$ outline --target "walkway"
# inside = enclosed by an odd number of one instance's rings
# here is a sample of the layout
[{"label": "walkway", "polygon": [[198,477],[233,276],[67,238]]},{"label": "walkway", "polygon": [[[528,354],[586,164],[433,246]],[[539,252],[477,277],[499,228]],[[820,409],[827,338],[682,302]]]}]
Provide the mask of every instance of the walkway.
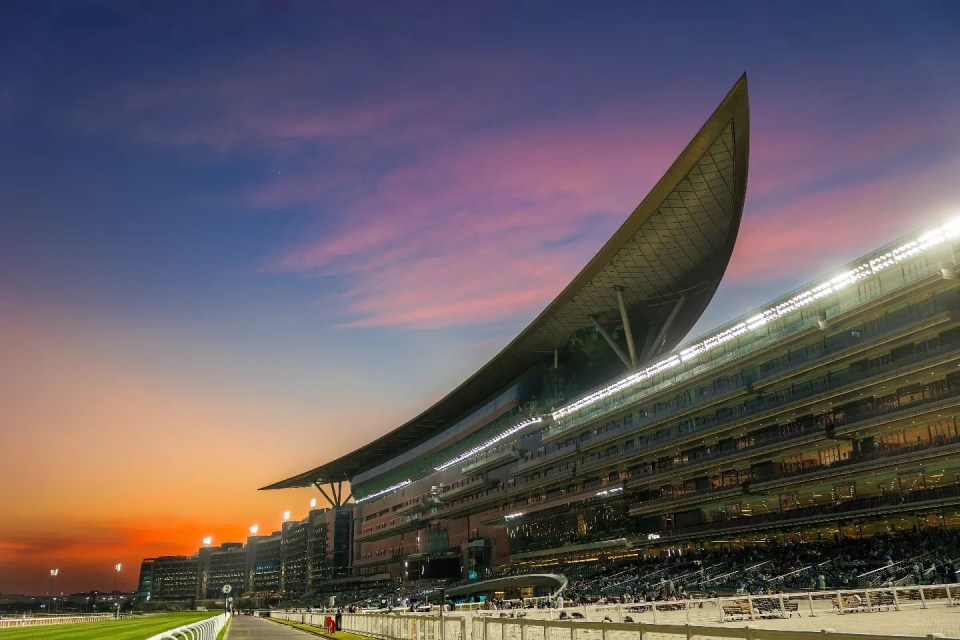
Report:
[{"label": "walkway", "polygon": [[261,619],[253,616],[237,615],[232,619],[227,636],[227,640],[268,640],[279,639],[302,640],[307,638],[316,639],[314,635],[280,624]]}]

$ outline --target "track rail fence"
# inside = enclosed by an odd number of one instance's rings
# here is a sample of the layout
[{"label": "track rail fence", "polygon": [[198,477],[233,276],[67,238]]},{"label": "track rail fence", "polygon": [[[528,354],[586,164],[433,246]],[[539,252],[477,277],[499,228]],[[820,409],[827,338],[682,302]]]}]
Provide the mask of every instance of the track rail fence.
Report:
[{"label": "track rail fence", "polygon": [[[680,640],[726,638],[745,640],[881,640],[889,638],[930,640],[938,636],[905,636],[834,632],[830,630],[829,617],[857,613],[960,606],[960,583],[901,587],[871,588],[762,595],[741,595],[713,598],[567,607],[563,609],[514,609],[446,612],[441,616],[438,609],[428,613],[411,613],[400,610],[342,614],[342,629],[381,640]],[[741,623],[771,618],[793,618],[824,616],[823,631],[752,628]],[[329,614],[273,611],[270,616],[321,627]],[[732,621],[741,622],[737,625],[718,624]]]},{"label": "track rail fence", "polygon": [[41,626],[45,626],[91,622],[96,622],[115,619],[115,614],[109,613],[104,614],[68,615],[57,615],[34,617],[6,617],[0,618],[0,629]]},{"label": "track rail fence", "polygon": [[146,640],[216,640],[216,637],[226,624],[228,620],[228,615],[224,613],[210,618],[182,626],[151,636]]},{"label": "track rail fence", "polygon": [[342,629],[382,640],[458,640],[466,638],[465,634],[470,628],[472,640],[711,640],[716,639],[757,640],[937,640],[942,635],[906,636],[836,632],[831,629],[814,631],[767,629],[736,625],[708,625],[653,623],[647,622],[627,623],[517,618],[474,618],[471,625],[467,625],[464,617],[445,617],[442,626],[438,616],[361,614],[344,614]]}]

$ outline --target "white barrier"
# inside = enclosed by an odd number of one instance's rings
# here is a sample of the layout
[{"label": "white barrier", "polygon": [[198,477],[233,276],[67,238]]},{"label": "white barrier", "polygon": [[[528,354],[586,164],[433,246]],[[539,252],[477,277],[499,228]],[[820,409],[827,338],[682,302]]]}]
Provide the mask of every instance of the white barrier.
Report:
[{"label": "white barrier", "polygon": [[147,640],[216,640],[216,637],[226,624],[228,619],[228,614],[224,613],[211,618],[178,627],[147,638]]},{"label": "white barrier", "polygon": [[[855,612],[896,611],[913,608],[953,607],[960,604],[960,584],[951,584],[758,595],[741,595],[716,598],[568,607],[562,609],[523,609],[445,612],[442,619],[438,612],[412,614],[403,612],[342,614],[342,629],[381,640],[670,640],[670,636],[756,640],[825,640],[824,633],[834,640],[875,640],[879,638],[904,638],[910,636],[872,635],[826,631],[776,630],[717,624],[732,621],[748,622],[770,618],[837,616]],[[289,613],[273,612],[274,617],[322,627],[325,614]]]},{"label": "white barrier", "polygon": [[115,618],[114,614],[107,613],[105,614],[94,614],[69,616],[65,615],[36,617],[30,618],[25,617],[15,618],[6,618],[0,619],[0,629],[26,627],[84,623],[111,620]]},{"label": "white barrier", "polygon": [[[905,636],[869,633],[839,633],[829,629],[813,631],[757,628],[749,626],[635,623],[597,622],[541,619],[484,617],[473,619],[472,640],[690,640],[696,637],[700,639],[737,640],[936,640],[941,635]],[[451,629],[466,634],[465,618],[446,618],[442,628],[436,616],[343,614],[343,629],[380,640],[453,640],[459,636],[450,634]]]}]

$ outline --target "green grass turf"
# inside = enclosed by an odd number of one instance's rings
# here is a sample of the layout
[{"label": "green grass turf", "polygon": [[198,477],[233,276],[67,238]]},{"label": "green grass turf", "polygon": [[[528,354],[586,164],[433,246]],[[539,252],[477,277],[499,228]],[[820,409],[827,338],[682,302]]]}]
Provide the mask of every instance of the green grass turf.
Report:
[{"label": "green grass turf", "polygon": [[150,636],[179,626],[208,618],[218,614],[214,612],[186,612],[155,615],[142,618],[138,618],[100,622],[57,625],[41,627],[28,627],[16,629],[0,629],[0,640],[14,639],[59,640],[143,640]]},{"label": "green grass turf", "polygon": [[329,638],[334,638],[337,640],[370,640],[369,638],[349,632],[341,631],[331,634],[327,633],[324,628],[273,618],[267,618],[273,622],[278,623],[293,627],[302,630],[316,633],[320,633]]},{"label": "green grass turf", "polygon": [[232,622],[232,617],[229,617],[226,624],[217,635],[217,640],[222,640],[225,636],[230,626],[231,620]]},{"label": "green grass turf", "polygon": [[350,632],[341,631],[330,635],[338,640],[371,640],[364,636],[358,635]]}]

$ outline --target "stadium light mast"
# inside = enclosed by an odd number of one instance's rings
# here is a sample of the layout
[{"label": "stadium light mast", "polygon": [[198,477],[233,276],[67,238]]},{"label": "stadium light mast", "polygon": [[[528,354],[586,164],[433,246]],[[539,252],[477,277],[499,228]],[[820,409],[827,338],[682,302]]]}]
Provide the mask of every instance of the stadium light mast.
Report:
[{"label": "stadium light mast", "polygon": [[115,570],[114,575],[113,596],[114,600],[114,607],[116,614],[116,619],[120,620],[120,599],[117,592],[117,584],[119,575],[122,567],[122,563],[116,563],[114,567]]},{"label": "stadium light mast", "polygon": [[53,588],[54,578],[58,575],[59,571],[58,567],[49,570],[50,579],[48,603],[48,613],[52,613],[53,603]]}]

